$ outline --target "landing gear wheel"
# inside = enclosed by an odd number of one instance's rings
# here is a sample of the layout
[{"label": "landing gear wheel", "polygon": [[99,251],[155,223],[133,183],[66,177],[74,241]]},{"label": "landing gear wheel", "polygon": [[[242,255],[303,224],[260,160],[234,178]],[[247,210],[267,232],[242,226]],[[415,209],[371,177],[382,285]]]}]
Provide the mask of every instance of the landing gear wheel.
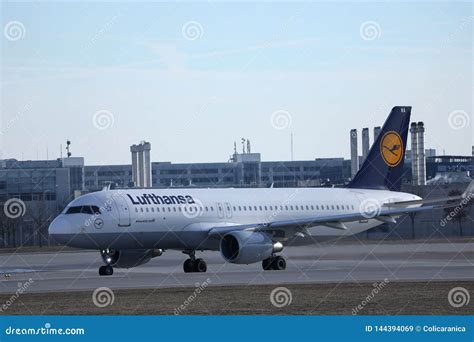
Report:
[{"label": "landing gear wheel", "polygon": [[102,276],[109,276],[113,274],[113,267],[109,265],[104,265],[106,266],[101,266],[99,269],[99,275]]},{"label": "landing gear wheel", "polygon": [[262,261],[262,266],[263,270],[271,270],[272,258],[267,258]]},{"label": "landing gear wheel", "polygon": [[272,268],[275,270],[285,270],[286,268],[286,261],[283,257],[279,256],[275,257],[272,263]]},{"label": "landing gear wheel", "polygon": [[285,270],[286,268],[286,262],[284,258],[280,256],[275,256],[263,260],[262,263],[262,268],[265,270]]},{"label": "landing gear wheel", "polygon": [[192,259],[186,259],[183,265],[183,269],[185,273],[193,272],[194,268],[194,261],[193,263]]},{"label": "landing gear wheel", "polygon": [[194,263],[194,272],[198,272],[203,273],[207,271],[207,265],[205,261],[203,259],[199,258],[200,259],[196,259]]}]

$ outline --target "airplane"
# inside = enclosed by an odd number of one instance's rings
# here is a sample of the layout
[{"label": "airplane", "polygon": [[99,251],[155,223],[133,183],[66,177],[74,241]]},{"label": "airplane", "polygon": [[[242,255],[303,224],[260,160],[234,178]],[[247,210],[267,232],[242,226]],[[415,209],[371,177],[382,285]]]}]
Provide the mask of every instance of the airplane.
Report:
[{"label": "airplane", "polygon": [[342,188],[213,188],[204,189],[172,188],[167,189],[143,188],[107,189],[83,195],[73,200],[53,221],[49,227],[49,234],[60,244],[79,248],[99,250],[105,264],[99,268],[99,276],[111,276],[115,268],[128,268],[141,265],[160,255],[166,250],[179,250],[188,255],[183,265],[184,272],[206,272],[208,264],[201,258],[196,258],[196,252],[206,250],[219,251],[226,262],[237,264],[249,264],[261,262],[263,270],[285,270],[287,261],[279,254],[291,238],[309,236],[317,238],[355,235],[384,223],[396,223],[399,217],[406,214],[445,208],[447,201],[459,200],[473,192],[474,186],[472,182],[462,196],[425,200],[413,194],[400,192],[408,129],[411,113],[411,106],[398,106],[393,108],[361,168],[349,184]]}]

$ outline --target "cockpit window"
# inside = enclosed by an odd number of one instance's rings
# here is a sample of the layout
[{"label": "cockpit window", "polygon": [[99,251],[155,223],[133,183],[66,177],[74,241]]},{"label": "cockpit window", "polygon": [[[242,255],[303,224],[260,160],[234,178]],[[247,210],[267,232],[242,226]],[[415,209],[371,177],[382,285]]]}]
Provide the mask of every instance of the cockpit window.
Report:
[{"label": "cockpit window", "polygon": [[97,214],[101,214],[99,207],[95,206],[72,206],[71,208],[70,206],[66,212],[66,214],[75,214],[80,213],[92,215]]},{"label": "cockpit window", "polygon": [[99,208],[100,207],[95,206],[91,206],[91,208],[93,212],[93,214],[101,214],[101,212]]},{"label": "cockpit window", "polygon": [[81,213],[86,214],[91,214],[91,215],[93,214],[92,210],[90,206],[82,206]]}]

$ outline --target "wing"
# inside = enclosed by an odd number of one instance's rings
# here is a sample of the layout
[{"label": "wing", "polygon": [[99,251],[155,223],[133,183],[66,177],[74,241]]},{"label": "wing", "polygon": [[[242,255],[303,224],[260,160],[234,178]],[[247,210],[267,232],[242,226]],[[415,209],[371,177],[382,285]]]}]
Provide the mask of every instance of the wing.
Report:
[{"label": "wing", "polygon": [[[403,215],[453,207],[459,204],[458,200],[469,200],[474,198],[474,180],[461,196],[454,196],[431,200],[408,201],[386,204],[371,214],[360,212],[333,215],[319,216],[290,220],[286,220],[239,225],[218,227],[211,228],[208,233],[211,237],[217,237],[222,236],[229,232],[237,230],[262,231],[290,230],[292,229],[296,232],[306,232],[307,228],[318,226],[327,227],[335,229],[347,230],[346,223],[350,222],[363,221],[370,219],[375,219],[385,223],[396,223],[396,218]],[[429,205],[423,205],[429,202],[434,202]],[[424,206],[413,207],[413,205],[422,205]],[[443,204],[434,204],[444,202]]]}]

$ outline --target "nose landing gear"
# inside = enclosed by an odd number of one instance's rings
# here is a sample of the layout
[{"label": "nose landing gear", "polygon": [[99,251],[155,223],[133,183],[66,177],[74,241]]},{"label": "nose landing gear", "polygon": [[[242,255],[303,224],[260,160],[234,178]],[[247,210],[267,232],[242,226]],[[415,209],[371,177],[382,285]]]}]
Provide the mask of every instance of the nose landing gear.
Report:
[{"label": "nose landing gear", "polygon": [[114,271],[112,266],[111,265],[114,261],[114,256],[113,251],[112,251],[108,249],[106,250],[101,250],[100,253],[106,265],[101,266],[98,271],[100,276],[112,276]]},{"label": "nose landing gear", "polygon": [[187,254],[191,257],[188,259],[184,261],[183,268],[184,272],[187,273],[196,272],[203,273],[207,271],[207,266],[206,262],[202,259],[200,258],[196,259],[195,256],[195,251],[183,251],[183,253]]},{"label": "nose landing gear", "polygon": [[104,265],[100,267],[99,268],[99,275],[102,276],[109,276],[113,274],[113,267],[109,265]]}]

